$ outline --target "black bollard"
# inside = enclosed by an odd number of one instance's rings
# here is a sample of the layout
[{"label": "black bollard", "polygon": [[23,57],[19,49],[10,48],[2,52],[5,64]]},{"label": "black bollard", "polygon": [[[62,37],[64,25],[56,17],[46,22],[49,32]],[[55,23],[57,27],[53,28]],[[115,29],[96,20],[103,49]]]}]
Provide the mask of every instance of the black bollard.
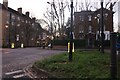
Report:
[{"label": "black bollard", "polygon": [[112,79],[116,79],[117,77],[117,58],[116,49],[117,37],[117,33],[111,33],[110,37],[110,41],[111,51],[111,58],[110,71],[111,77]]}]

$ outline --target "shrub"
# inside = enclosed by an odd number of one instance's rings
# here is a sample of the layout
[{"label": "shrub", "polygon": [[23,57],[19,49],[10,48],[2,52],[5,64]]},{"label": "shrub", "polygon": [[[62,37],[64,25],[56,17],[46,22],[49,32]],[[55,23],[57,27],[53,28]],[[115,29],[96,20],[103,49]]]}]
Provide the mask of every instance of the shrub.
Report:
[{"label": "shrub", "polygon": [[[73,41],[76,48],[81,47],[85,47],[86,43],[86,40],[82,39],[84,40],[74,39],[74,41]],[[53,41],[53,45],[66,46],[68,45],[69,40],[53,40],[52,43]]]}]

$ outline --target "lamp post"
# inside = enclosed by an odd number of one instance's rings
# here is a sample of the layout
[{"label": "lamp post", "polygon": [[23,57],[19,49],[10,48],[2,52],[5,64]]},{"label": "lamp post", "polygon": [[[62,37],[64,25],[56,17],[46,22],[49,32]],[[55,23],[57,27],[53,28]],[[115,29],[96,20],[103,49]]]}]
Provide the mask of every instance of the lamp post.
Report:
[{"label": "lamp post", "polygon": [[100,15],[99,14],[94,18],[97,20],[98,28],[98,47],[99,49],[98,50],[100,51],[100,45],[101,47],[100,42]]},{"label": "lamp post", "polygon": [[51,5],[51,23],[50,21],[51,29],[51,35],[52,33],[52,6],[53,4],[49,2],[46,2]]},{"label": "lamp post", "polygon": [[104,21],[103,16],[103,0],[101,0],[101,52],[104,53],[104,30],[103,25],[104,27],[103,19]]},{"label": "lamp post", "polygon": [[52,7],[53,3],[47,2],[47,3],[51,5],[51,23],[50,21],[51,29],[51,43],[50,41],[51,45],[51,49],[53,47],[52,42],[52,38],[53,32],[52,34],[53,31],[53,27],[52,29],[53,25],[52,20],[53,22],[52,16],[53,18],[52,14],[53,10],[52,12]]},{"label": "lamp post", "polygon": [[71,18],[70,31],[70,45],[69,58],[70,63],[72,60],[72,55],[73,43],[73,33],[72,35],[73,27],[73,0],[71,0]]}]

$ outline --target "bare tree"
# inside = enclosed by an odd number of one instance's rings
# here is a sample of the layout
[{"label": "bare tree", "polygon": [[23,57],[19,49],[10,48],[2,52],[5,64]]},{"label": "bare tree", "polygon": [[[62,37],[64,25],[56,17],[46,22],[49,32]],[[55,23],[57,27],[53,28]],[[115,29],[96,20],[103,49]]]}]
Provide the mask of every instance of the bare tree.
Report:
[{"label": "bare tree", "polygon": [[45,20],[41,22],[47,23],[45,24],[49,24],[48,28],[49,27],[51,27],[50,24],[52,23],[53,32],[53,34],[56,30],[58,26],[58,30],[60,35],[64,34],[65,24],[65,9],[68,5],[68,2],[64,0],[55,0],[57,1],[53,0],[54,1],[48,4],[50,4],[52,8],[51,9],[47,9],[46,13],[44,14]]}]

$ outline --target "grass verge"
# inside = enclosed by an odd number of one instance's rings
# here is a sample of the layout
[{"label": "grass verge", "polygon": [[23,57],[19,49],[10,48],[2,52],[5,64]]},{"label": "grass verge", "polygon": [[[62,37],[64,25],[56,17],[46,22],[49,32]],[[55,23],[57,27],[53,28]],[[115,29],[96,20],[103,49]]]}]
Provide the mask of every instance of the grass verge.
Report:
[{"label": "grass verge", "polygon": [[103,54],[97,51],[83,51],[77,50],[77,52],[76,50],[74,54],[73,52],[73,61],[71,62],[68,61],[68,53],[59,54],[51,57],[42,61],[38,61],[34,63],[34,66],[38,66],[36,67],[41,68],[49,72],[54,75],[58,78],[109,78],[110,74],[110,55],[105,53],[106,54]]}]

